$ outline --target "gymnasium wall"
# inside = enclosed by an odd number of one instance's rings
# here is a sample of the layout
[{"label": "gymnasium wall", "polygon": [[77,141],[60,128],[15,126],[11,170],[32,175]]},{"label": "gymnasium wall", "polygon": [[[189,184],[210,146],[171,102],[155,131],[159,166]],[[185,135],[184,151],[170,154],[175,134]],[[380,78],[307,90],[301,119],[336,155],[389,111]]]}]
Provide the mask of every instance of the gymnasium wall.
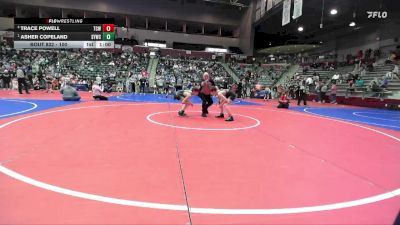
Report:
[{"label": "gymnasium wall", "polygon": [[118,28],[117,31],[117,36],[122,38],[126,38],[130,39],[133,36],[141,45],[146,39],[153,40],[167,41],[167,47],[173,48],[172,47],[173,42],[176,42],[192,44],[199,44],[208,45],[221,46],[226,48],[231,47],[239,47],[239,38],[232,38],[212,36],[199,35],[169,32],[135,29],[130,28],[126,31],[122,29]]},{"label": "gymnasium wall", "polygon": [[400,38],[400,30],[396,24],[388,22],[388,23],[369,26],[370,27],[363,27],[358,30],[354,30],[344,35],[340,36],[336,36],[329,34],[323,37],[320,37],[321,40],[328,40],[323,43],[322,47],[312,53],[336,53],[340,57],[344,57],[348,54],[355,54],[359,50],[364,50],[369,48],[374,49],[380,49],[384,53],[394,49],[398,45],[400,45],[399,41],[396,42],[395,38]]},{"label": "gymnasium wall", "polygon": [[190,21],[202,23],[216,24],[234,26],[239,25],[241,17],[240,18],[241,13],[237,9],[223,10],[216,7],[208,7],[201,4],[191,4],[189,3],[181,4],[177,2],[165,0],[160,1],[152,0],[99,0],[95,1],[75,0],[54,0],[50,1],[46,0],[2,0],[2,2],[7,2],[12,4],[30,6],[38,6],[59,9],[72,9],[119,14],[155,17],[169,19],[174,19],[184,21]]},{"label": "gymnasium wall", "polygon": [[10,29],[14,29],[14,20],[13,18],[1,17],[0,18],[0,31],[4,31]]}]

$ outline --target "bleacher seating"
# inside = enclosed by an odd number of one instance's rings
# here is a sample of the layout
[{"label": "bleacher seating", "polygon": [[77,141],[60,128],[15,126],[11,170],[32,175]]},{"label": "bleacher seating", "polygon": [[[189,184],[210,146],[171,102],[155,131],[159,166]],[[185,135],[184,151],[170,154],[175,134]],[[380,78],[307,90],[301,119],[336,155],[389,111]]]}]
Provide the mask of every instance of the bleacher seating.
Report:
[{"label": "bleacher seating", "polygon": [[287,70],[288,66],[284,64],[280,65],[273,65],[263,64],[259,65],[249,64],[239,64],[231,63],[230,66],[232,70],[236,73],[240,80],[247,79],[253,86],[257,84],[264,86],[272,86]]},{"label": "bleacher seating", "polygon": [[[182,83],[184,89],[189,82],[193,85],[199,85],[202,80],[202,76],[204,72],[209,72],[217,85],[225,88],[233,82],[232,79],[220,63],[212,60],[200,60],[186,59],[166,57],[161,57],[158,64],[157,69],[157,75],[156,80],[162,79],[162,81],[171,84],[175,84]],[[181,86],[180,84],[177,86]]]},{"label": "bleacher seating", "polygon": [[370,97],[376,97],[383,98],[388,97],[394,93],[400,91],[400,80],[393,79],[389,79],[388,86],[383,90],[378,92],[374,92],[370,90],[368,86],[373,79],[381,79],[388,72],[393,70],[393,65],[385,65],[384,64],[375,66],[374,70],[370,72],[366,71],[365,75],[361,78],[364,80],[364,87],[356,87],[354,91],[350,92],[348,90],[348,85],[345,80],[341,82],[343,83],[338,84],[338,96],[343,96],[350,97],[348,96],[357,97],[363,97],[361,98]]}]

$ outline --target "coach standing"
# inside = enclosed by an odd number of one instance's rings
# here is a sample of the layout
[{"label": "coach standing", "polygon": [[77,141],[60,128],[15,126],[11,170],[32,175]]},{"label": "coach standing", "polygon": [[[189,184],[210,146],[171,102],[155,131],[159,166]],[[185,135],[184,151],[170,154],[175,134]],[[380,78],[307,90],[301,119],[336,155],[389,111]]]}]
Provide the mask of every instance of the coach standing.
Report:
[{"label": "coach standing", "polygon": [[213,103],[213,101],[210,92],[211,87],[215,85],[213,81],[213,80],[210,79],[210,76],[206,71],[203,75],[203,81],[201,84],[201,88],[199,96],[201,98],[202,102],[202,117],[207,117],[208,113],[208,109]]},{"label": "coach standing", "polygon": [[27,94],[30,94],[28,88],[28,87],[25,76],[25,72],[23,71],[21,66],[19,66],[16,72],[16,74],[18,82],[18,90],[21,95],[22,93],[22,86],[23,86]]}]

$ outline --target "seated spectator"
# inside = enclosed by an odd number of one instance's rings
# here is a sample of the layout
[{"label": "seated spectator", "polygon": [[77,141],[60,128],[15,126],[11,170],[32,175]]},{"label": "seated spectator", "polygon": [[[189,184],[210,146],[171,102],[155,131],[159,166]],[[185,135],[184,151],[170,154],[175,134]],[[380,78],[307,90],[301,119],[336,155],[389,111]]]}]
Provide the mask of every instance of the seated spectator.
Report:
[{"label": "seated spectator", "polygon": [[340,74],[337,73],[333,75],[331,79],[333,82],[338,82],[340,78]]},{"label": "seated spectator", "polygon": [[335,82],[333,82],[330,89],[330,103],[333,104],[337,104],[336,100],[337,90],[337,86]]},{"label": "seated spectator", "polygon": [[368,62],[367,69],[369,72],[373,72],[374,71],[374,67],[373,63],[370,62],[369,64]]},{"label": "seated spectator", "polygon": [[306,85],[308,85],[308,86],[313,84],[313,82],[314,82],[312,77],[311,76],[307,78],[306,81]]},{"label": "seated spectator", "polygon": [[396,78],[396,79],[400,79],[399,72],[399,68],[397,64],[396,64],[392,72],[390,72],[386,73],[386,77],[391,79]]},{"label": "seated spectator", "polygon": [[102,100],[107,101],[108,99],[108,98],[102,95],[103,91],[101,87],[100,87],[98,82],[97,81],[95,82],[94,83],[92,87],[93,98],[96,100]]},{"label": "seated spectator", "polygon": [[67,83],[60,91],[61,94],[64,101],[79,101],[81,98],[78,93],[76,89],[69,85],[71,84]]},{"label": "seated spectator", "polygon": [[35,78],[37,79],[33,79],[33,89],[36,90],[40,90],[40,84],[39,79]]},{"label": "seated spectator", "polygon": [[389,71],[389,73],[388,71],[385,75],[386,79],[387,78],[392,80],[395,76],[397,78],[394,73]]},{"label": "seated spectator", "polygon": [[375,78],[372,80],[371,81],[368,86],[369,89],[374,92],[380,92],[382,89],[379,87],[377,78]]},{"label": "seated spectator", "polygon": [[316,81],[315,84],[315,92],[316,96],[315,101],[318,102],[321,100],[321,83],[318,81]]},{"label": "seated spectator", "polygon": [[360,76],[358,75],[360,74],[355,74],[353,77],[354,82],[355,81],[358,80]]},{"label": "seated spectator", "polygon": [[354,83],[354,75],[351,73],[349,73],[347,77],[347,81],[348,83],[351,79]]},{"label": "seated spectator", "polygon": [[314,72],[313,80],[315,81],[319,81],[319,75],[318,74]]},{"label": "seated spectator", "polygon": [[325,103],[326,94],[328,91],[328,87],[326,83],[322,82],[321,84],[320,95],[320,103]]},{"label": "seated spectator", "polygon": [[354,82],[351,78],[348,82],[348,86],[346,92],[346,96],[350,91],[350,94],[353,94],[355,90],[354,86]]},{"label": "seated spectator", "polygon": [[355,86],[358,87],[363,87],[364,85],[364,81],[360,76],[359,79],[356,80]]},{"label": "seated spectator", "polygon": [[304,66],[303,69],[303,74],[306,74],[308,71],[309,70],[307,66]]},{"label": "seated spectator", "polygon": [[123,83],[122,82],[118,82],[116,90],[118,92],[123,92]]},{"label": "seated spectator", "polygon": [[399,75],[399,68],[397,64],[394,66],[394,68],[392,72],[397,76]]},{"label": "seated spectator", "polygon": [[387,88],[388,84],[388,80],[386,76],[383,76],[380,80],[379,86],[384,89]]},{"label": "seated spectator", "polygon": [[269,100],[267,99],[271,99],[271,91],[270,87],[266,86],[268,87],[265,87],[265,93],[264,100],[267,101]]},{"label": "seated spectator", "polygon": [[287,92],[285,91],[283,91],[278,101],[279,103],[278,107],[276,108],[284,108],[288,109],[289,107],[289,100],[287,94]]}]

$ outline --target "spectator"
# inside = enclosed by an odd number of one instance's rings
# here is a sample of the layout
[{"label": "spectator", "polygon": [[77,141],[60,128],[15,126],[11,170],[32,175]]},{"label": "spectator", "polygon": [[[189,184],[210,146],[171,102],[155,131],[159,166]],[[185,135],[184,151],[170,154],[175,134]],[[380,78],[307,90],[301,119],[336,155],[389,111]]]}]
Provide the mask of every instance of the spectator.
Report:
[{"label": "spectator", "polygon": [[336,99],[337,91],[337,87],[335,82],[333,82],[331,86],[330,93],[330,100],[331,104],[337,104]]},{"label": "spectator", "polygon": [[48,73],[45,77],[45,81],[46,93],[50,92],[53,93],[52,84],[53,77],[49,74]]},{"label": "spectator", "polygon": [[348,82],[348,86],[346,91],[346,95],[348,95],[349,92],[351,95],[353,94],[355,90],[354,86],[354,82],[353,79],[349,79]]},{"label": "spectator", "polygon": [[382,76],[381,80],[380,78],[380,83],[379,84],[380,88],[385,89],[387,88],[388,84],[388,80],[386,76]]},{"label": "spectator", "polygon": [[392,78],[400,79],[399,70],[398,64],[395,64],[394,68],[391,74],[391,77],[389,78],[394,79]]},{"label": "spectator", "polygon": [[276,86],[275,85],[272,89],[271,93],[271,97],[273,97],[270,99],[276,99],[278,95],[278,90]]},{"label": "spectator", "polygon": [[318,82],[320,78],[319,75],[320,74],[318,74],[315,72],[314,71],[313,80],[316,82]]},{"label": "spectator", "polygon": [[[157,92],[158,94],[162,94],[163,93],[164,83],[164,79],[159,76],[158,77],[156,80]],[[189,87],[188,90],[190,89]]]},{"label": "spectator", "polygon": [[11,76],[9,72],[7,71],[9,70],[4,70],[3,75],[3,88],[7,89],[5,90],[11,89],[10,82],[11,84]]},{"label": "spectator", "polygon": [[354,75],[351,73],[349,73],[347,77],[347,81],[346,79],[347,84],[350,80],[352,80],[354,84],[355,78],[354,80]]},{"label": "spectator", "polygon": [[363,81],[362,77],[358,77],[360,78],[356,80],[355,86],[359,88],[364,86],[364,79]]},{"label": "spectator", "polygon": [[315,89],[316,97],[315,101],[317,102],[321,101],[321,83],[318,81],[316,81],[315,84]]},{"label": "spectator", "polygon": [[140,93],[140,86],[141,82],[140,84],[140,79],[136,79],[134,85],[134,89],[136,94]]},{"label": "spectator", "polygon": [[396,75],[398,76],[399,74],[399,68],[398,64],[395,64],[394,68],[392,72]]},{"label": "spectator", "polygon": [[145,94],[145,89],[147,81],[147,79],[143,76],[142,76],[139,81],[140,83],[140,94],[143,94],[141,93]]},{"label": "spectator", "polygon": [[367,65],[367,69],[369,72],[373,72],[374,70],[374,66],[372,62],[369,62]]},{"label": "spectator", "polygon": [[324,103],[325,103],[326,94],[328,90],[327,84],[324,82],[321,84],[321,101],[319,102]]},{"label": "spectator", "polygon": [[368,86],[369,89],[374,92],[380,92],[382,90],[378,84],[378,80],[379,79],[375,78],[372,80],[371,81]]},{"label": "spectator", "polygon": [[313,82],[314,82],[312,77],[310,75],[306,80],[306,85],[309,86],[313,84]]},{"label": "spectator", "polygon": [[341,74],[337,73],[333,75],[331,79],[332,82],[338,83],[340,79],[340,75]]},{"label": "spectator", "polygon": [[267,99],[271,99],[271,91],[270,87],[266,86],[268,87],[265,87],[265,93],[264,100],[267,101],[269,100]]}]

